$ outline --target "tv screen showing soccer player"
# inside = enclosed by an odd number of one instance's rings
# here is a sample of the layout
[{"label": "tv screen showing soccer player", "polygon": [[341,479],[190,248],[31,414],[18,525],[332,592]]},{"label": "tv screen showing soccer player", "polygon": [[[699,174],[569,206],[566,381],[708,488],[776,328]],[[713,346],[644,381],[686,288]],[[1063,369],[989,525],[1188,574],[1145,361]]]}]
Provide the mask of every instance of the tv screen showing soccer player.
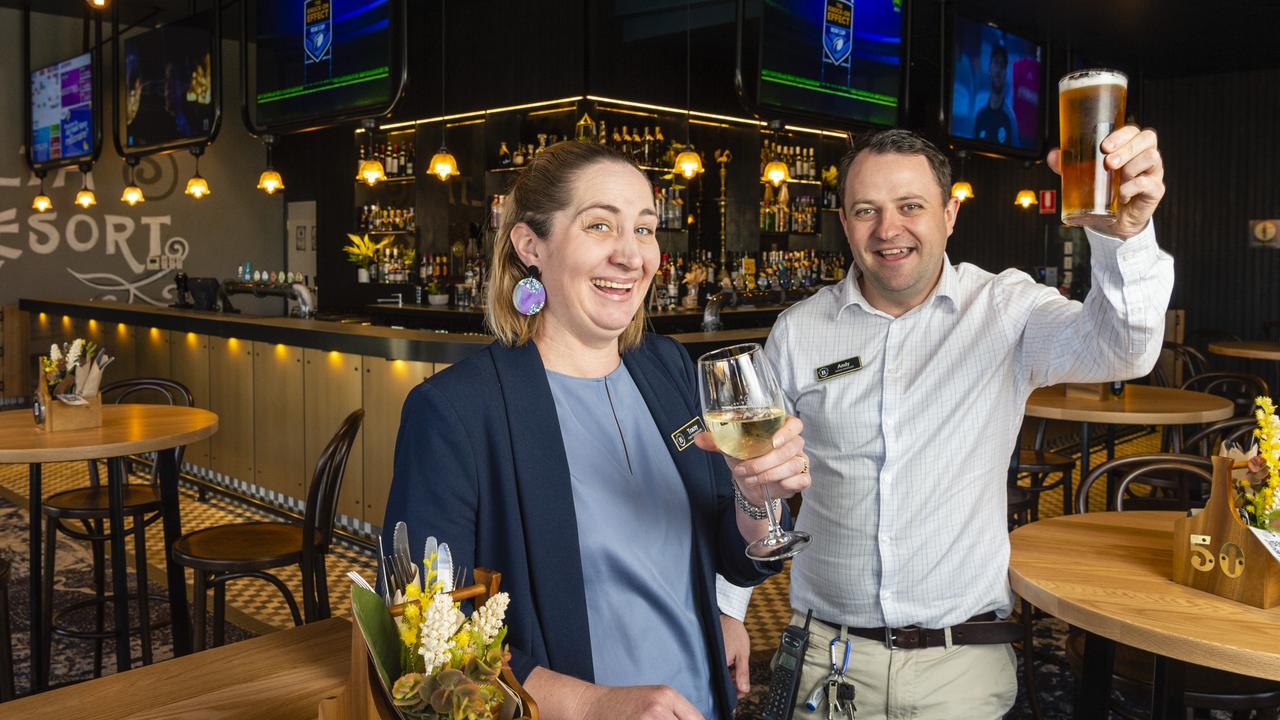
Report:
[{"label": "tv screen showing soccer player", "polygon": [[256,72],[255,117],[258,124],[266,127],[289,125],[336,117],[388,105],[395,96],[399,78],[393,78],[393,69],[398,65],[401,43],[393,34],[393,0],[258,0],[256,14]]},{"label": "tv screen showing soccer player", "polygon": [[92,58],[88,52],[31,72],[31,160],[36,164],[59,163],[69,164],[78,159],[90,157],[94,152]]},{"label": "tv screen showing soccer player", "polygon": [[1043,90],[1041,45],[995,26],[956,16],[952,40],[952,88],[949,132],[953,137],[970,140],[999,149],[1011,149],[1028,153],[1038,153],[1042,143],[1041,111]]},{"label": "tv screen showing soccer player", "polygon": [[758,91],[761,105],[839,120],[882,125],[896,125],[901,82],[902,22],[902,0],[765,0],[762,22],[761,63]]}]

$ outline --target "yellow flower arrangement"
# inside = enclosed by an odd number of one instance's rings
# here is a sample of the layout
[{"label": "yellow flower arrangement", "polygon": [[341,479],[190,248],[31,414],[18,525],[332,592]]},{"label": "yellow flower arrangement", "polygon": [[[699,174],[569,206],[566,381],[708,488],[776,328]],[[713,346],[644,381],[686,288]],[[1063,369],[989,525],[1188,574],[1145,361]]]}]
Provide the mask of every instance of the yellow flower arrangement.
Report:
[{"label": "yellow flower arrangement", "polygon": [[1237,484],[1237,507],[1244,509],[1252,526],[1269,530],[1273,520],[1280,514],[1280,417],[1277,417],[1274,402],[1268,396],[1260,396],[1255,399],[1255,417],[1258,425],[1252,433],[1257,442],[1257,456],[1250,464],[1249,476]]}]

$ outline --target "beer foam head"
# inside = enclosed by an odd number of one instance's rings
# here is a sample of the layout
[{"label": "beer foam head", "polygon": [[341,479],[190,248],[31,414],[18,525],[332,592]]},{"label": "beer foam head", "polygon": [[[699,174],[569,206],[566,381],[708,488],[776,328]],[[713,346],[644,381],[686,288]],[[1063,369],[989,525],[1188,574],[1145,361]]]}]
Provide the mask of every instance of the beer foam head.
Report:
[{"label": "beer foam head", "polygon": [[1118,71],[1098,69],[1099,70],[1085,70],[1072,73],[1062,78],[1059,83],[1059,91],[1064,92],[1090,86],[1107,84],[1118,85],[1127,88],[1128,78],[1124,73]]}]

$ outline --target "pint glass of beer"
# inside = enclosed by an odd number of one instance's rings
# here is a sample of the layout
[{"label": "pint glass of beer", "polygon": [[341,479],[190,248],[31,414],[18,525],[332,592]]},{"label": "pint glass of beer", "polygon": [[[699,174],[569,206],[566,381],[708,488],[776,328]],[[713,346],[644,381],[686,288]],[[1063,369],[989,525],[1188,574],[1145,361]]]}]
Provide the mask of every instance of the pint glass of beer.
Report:
[{"label": "pint glass of beer", "polygon": [[1062,192],[1061,211],[1064,225],[1104,227],[1115,222],[1118,202],[1118,183],[1104,164],[1105,153],[1100,148],[1101,142],[1124,122],[1128,78],[1124,73],[1105,69],[1085,69],[1065,75],[1059,82]]}]

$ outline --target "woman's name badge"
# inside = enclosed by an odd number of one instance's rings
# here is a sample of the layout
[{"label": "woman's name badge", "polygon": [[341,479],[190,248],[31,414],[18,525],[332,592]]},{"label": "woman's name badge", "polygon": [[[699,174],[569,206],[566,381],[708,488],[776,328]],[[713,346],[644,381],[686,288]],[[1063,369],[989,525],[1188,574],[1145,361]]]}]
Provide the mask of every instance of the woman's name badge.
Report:
[{"label": "woman's name badge", "polygon": [[683,451],[694,444],[693,440],[696,435],[706,430],[701,417],[695,417],[676,431],[670,435],[678,451]]},{"label": "woman's name badge", "polygon": [[817,381],[821,382],[827,380],[862,369],[863,366],[859,355],[855,357],[839,361],[817,368],[815,372]]}]

